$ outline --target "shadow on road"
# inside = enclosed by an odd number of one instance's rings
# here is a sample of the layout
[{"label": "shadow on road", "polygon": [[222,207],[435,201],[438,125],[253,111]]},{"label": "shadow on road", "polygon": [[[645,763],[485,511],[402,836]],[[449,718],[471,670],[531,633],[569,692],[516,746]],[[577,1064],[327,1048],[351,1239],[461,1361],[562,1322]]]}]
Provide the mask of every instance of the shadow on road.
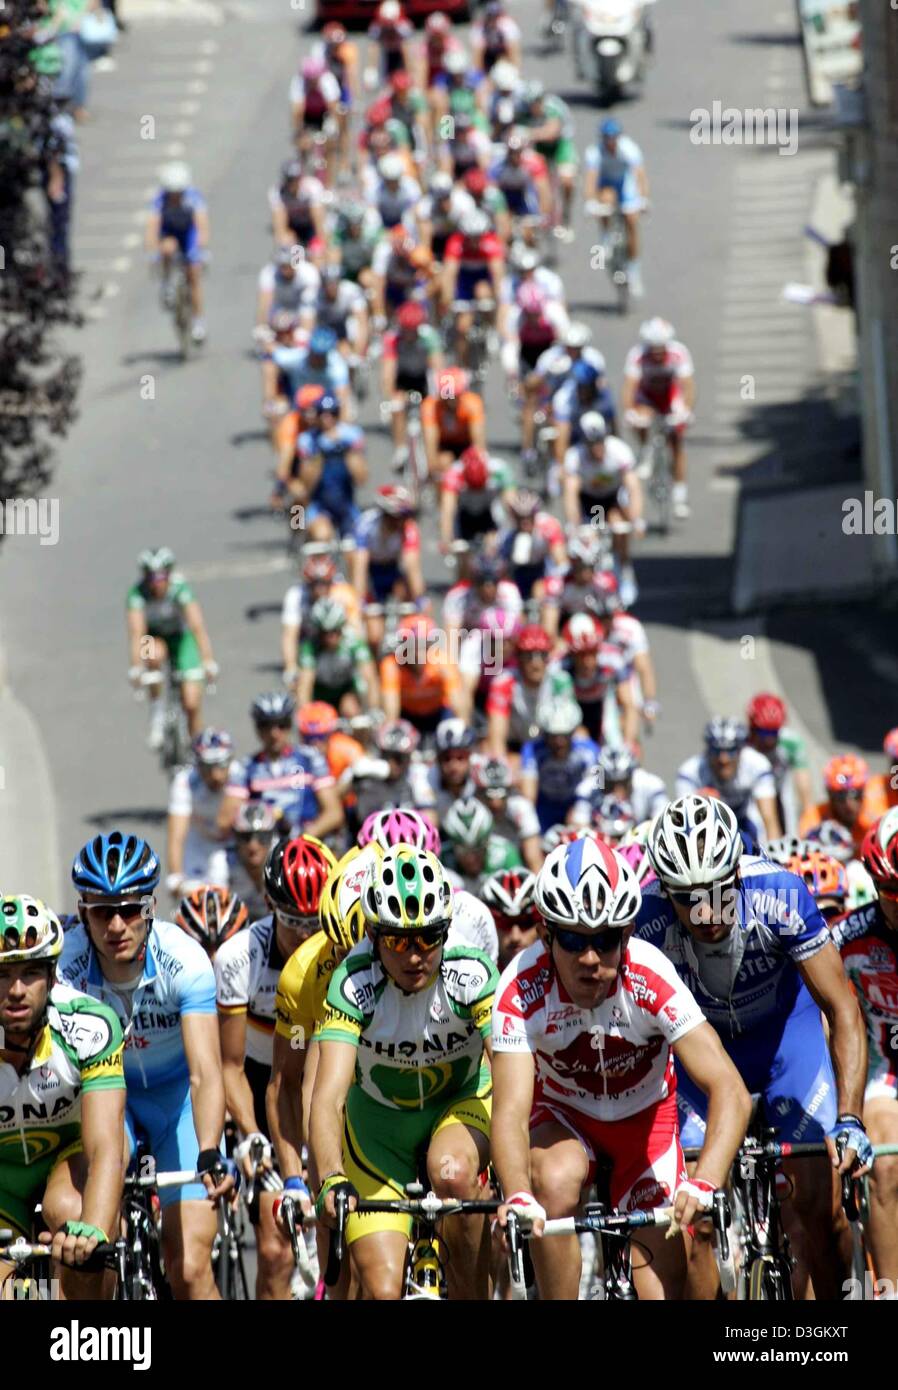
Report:
[{"label": "shadow on road", "polygon": [[158,807],[127,807],[123,808],[99,811],[86,818],[87,823],[101,830],[111,826],[136,821],[154,825],[163,825],[167,820],[167,811]]}]

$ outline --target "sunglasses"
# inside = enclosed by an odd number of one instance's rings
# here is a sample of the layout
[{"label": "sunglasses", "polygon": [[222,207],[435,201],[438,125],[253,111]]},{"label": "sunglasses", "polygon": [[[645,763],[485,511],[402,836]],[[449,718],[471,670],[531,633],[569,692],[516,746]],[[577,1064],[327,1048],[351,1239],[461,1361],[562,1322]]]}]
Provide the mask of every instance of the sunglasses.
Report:
[{"label": "sunglasses", "polygon": [[444,943],[447,935],[447,930],[443,928],[427,931],[408,933],[377,932],[377,941],[384,945],[387,950],[400,954],[406,954],[413,945],[420,953],[429,953]]},{"label": "sunglasses", "polygon": [[292,724],[291,719],[287,718],[282,720],[264,721],[256,723],[256,727],[259,732],[272,729],[289,730],[292,728]]},{"label": "sunglasses", "polygon": [[111,922],[117,915],[127,922],[135,922],[146,914],[151,901],[149,897],[135,900],[131,899],[114,902],[92,903],[80,901],[79,906],[87,912],[93,914],[100,920],[107,923]]},{"label": "sunglasses", "polygon": [[289,929],[298,931],[302,930],[311,931],[317,929],[319,923],[317,915],[303,915],[293,914],[277,909],[276,916],[279,923]]},{"label": "sunglasses", "polygon": [[736,878],[734,874],[728,878],[706,885],[683,891],[665,890],[671,900],[685,906],[705,905],[715,896],[735,887]]},{"label": "sunglasses", "polygon": [[765,738],[778,739],[781,731],[776,729],[753,726],[751,732],[756,736]]},{"label": "sunglasses", "polygon": [[614,952],[621,947],[624,932],[620,929],[611,929],[601,932],[585,934],[568,929],[552,927],[552,937],[566,953],[579,955],[591,948],[601,954]]}]

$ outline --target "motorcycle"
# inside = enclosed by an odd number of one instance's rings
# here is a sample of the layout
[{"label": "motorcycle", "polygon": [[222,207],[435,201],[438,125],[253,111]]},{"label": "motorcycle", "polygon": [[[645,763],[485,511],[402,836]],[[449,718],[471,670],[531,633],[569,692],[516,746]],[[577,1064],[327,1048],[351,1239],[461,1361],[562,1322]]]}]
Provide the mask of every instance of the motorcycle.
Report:
[{"label": "motorcycle", "polygon": [[577,74],[581,79],[594,81],[600,104],[606,105],[621,95],[627,86],[643,81],[652,44],[648,12],[653,0],[576,0],[573,10],[573,50]]}]

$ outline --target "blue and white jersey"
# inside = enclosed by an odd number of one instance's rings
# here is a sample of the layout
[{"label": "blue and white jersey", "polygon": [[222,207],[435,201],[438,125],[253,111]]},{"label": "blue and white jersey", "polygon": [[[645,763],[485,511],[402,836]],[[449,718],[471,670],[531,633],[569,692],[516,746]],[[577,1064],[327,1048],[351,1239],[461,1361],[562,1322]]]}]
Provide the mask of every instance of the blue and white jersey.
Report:
[{"label": "blue and white jersey", "polygon": [[149,933],[143,973],[133,991],[111,985],[104,977],[85,926],[79,923],[66,933],[58,974],[61,981],[111,1006],[121,1023],[125,1036],[124,1070],[128,1093],[153,1092],[175,1081],[187,1081],[189,1073],[180,1020],[188,1014],[216,1014],[214,970],[203,948],[175,924],[155,918]]},{"label": "blue and white jersey", "polygon": [[151,204],[152,211],[160,215],[161,223],[161,231],[163,235],[168,231],[174,234],[186,231],[195,224],[195,214],[206,209],[205,200],[196,188],[189,187],[178,198],[174,198],[161,188],[155,195]]},{"label": "blue and white jersey", "polygon": [[538,781],[536,808],[541,830],[545,831],[553,825],[563,821],[576,798],[577,788],[594,769],[600,752],[599,745],[588,737],[573,737],[568,758],[561,760],[553,756],[545,739],[539,738],[525,742],[521,750],[521,775],[526,776],[536,774]]},{"label": "blue and white jersey", "polygon": [[695,995],[704,1014],[725,1039],[753,1031],[766,1032],[812,1001],[795,966],[819,953],[831,940],[827,925],[802,879],[775,865],[761,855],[745,854],[740,858],[737,888],[736,922],[727,939],[711,946],[695,942],[656,882],[644,889],[635,935],[656,945],[674,965],[679,976]]},{"label": "blue and white jersey", "polygon": [[633,139],[625,135],[620,135],[617,140],[617,148],[613,153],[606,148],[603,142],[587,147],[584,158],[585,167],[597,171],[599,186],[620,186],[628,177],[633,179],[633,171],[644,163],[641,149]]},{"label": "blue and white jersey", "polygon": [[775,799],[776,787],[771,764],[765,756],[751,747],[743,747],[739,753],[736,774],[730,783],[717,782],[706,754],[697,754],[685,761],[678,769],[675,786],[675,798],[698,792],[702,787],[713,786],[722,799],[740,820],[750,821],[760,833],[764,829],[757,807],[758,799]]}]

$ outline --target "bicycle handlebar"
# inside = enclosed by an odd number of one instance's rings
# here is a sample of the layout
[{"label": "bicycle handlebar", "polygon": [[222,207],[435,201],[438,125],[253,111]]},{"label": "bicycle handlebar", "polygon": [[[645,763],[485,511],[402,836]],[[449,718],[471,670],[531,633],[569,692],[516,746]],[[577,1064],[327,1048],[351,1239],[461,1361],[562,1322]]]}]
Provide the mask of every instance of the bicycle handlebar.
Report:
[{"label": "bicycle handlebar", "polygon": [[[22,1263],[30,1259],[49,1259],[52,1255],[52,1244],[28,1242],[20,1238],[5,1245],[0,1245],[0,1261],[7,1261],[15,1265]],[[116,1246],[112,1243],[103,1242],[98,1244],[87,1258],[79,1265],[65,1267],[80,1271],[100,1270],[113,1264],[116,1258]],[[4,1236],[12,1232],[1,1232]]]}]

